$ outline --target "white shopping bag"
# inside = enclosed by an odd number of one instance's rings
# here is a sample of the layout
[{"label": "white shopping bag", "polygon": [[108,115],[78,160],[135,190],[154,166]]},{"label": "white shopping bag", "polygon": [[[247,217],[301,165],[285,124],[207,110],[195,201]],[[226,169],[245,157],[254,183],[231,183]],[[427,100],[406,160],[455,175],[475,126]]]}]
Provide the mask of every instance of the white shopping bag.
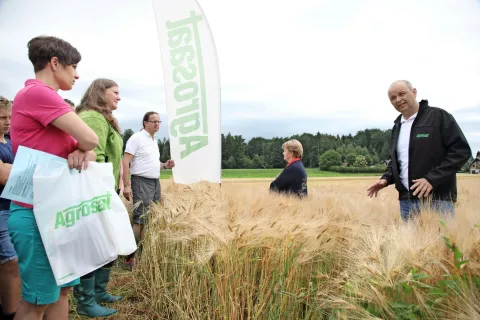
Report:
[{"label": "white shopping bag", "polygon": [[136,251],[136,244],[126,208],[114,190],[114,180],[112,167],[110,163],[101,164],[93,162],[89,162],[89,168],[80,173],[75,170],[69,170],[66,164],[53,161],[38,163],[33,177],[34,213],[38,228],[51,266],[58,285],[64,284],[82,276],[116,259],[119,254],[126,255]]}]

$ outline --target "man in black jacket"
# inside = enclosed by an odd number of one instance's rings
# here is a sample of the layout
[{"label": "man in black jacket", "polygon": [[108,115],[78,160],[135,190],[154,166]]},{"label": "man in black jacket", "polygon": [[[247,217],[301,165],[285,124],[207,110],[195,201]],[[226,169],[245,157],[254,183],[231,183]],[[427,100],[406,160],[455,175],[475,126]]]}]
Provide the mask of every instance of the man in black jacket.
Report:
[{"label": "man in black jacket", "polygon": [[467,161],[471,155],[471,150],[465,137],[452,115],[442,109],[429,106],[427,100],[416,101],[417,92],[408,81],[400,80],[393,83],[388,90],[388,94],[390,101],[397,111],[401,113],[394,122],[391,139],[390,152],[391,160],[384,175],[367,190],[370,197],[377,196],[378,191],[389,185],[394,184],[399,193],[401,217],[406,220],[419,211],[422,198],[429,198],[425,205],[430,205],[433,210],[454,215],[454,204],[457,198],[456,174]]}]

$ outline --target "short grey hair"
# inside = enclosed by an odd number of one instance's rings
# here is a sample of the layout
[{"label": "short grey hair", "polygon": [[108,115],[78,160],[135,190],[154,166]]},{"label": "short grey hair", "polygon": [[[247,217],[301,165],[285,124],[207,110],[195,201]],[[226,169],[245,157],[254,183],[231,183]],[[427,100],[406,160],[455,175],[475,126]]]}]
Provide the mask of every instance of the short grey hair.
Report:
[{"label": "short grey hair", "polygon": [[404,83],[410,91],[413,91],[414,87],[412,85],[410,81],[406,80],[396,80],[398,81],[394,81],[391,85],[391,86],[396,83]]},{"label": "short grey hair", "polygon": [[400,80],[403,81],[405,84],[409,89],[411,91],[413,90],[413,86],[412,86],[411,82],[410,82],[407,80]]}]

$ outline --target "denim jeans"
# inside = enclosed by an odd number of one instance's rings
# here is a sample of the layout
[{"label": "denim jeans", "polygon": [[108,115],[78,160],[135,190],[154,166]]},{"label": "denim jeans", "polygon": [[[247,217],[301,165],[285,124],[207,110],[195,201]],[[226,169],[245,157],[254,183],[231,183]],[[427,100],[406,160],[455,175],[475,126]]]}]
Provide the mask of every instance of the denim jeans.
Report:
[{"label": "denim jeans", "polygon": [[455,206],[453,202],[447,201],[435,200],[428,202],[426,201],[422,203],[418,200],[400,200],[400,210],[401,216],[404,221],[407,221],[415,216],[419,214],[419,213],[422,208],[426,209],[428,208],[438,213],[443,216],[449,216],[453,217],[455,214]]},{"label": "denim jeans", "polygon": [[11,240],[8,229],[8,221],[10,210],[1,210],[0,213],[0,265],[7,263],[13,260],[17,259],[17,256]]}]

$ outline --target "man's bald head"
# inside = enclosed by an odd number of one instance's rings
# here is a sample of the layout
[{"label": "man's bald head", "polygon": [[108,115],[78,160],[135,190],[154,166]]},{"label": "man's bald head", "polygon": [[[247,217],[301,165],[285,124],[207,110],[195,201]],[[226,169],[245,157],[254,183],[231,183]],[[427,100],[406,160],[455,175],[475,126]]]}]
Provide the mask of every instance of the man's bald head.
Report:
[{"label": "man's bald head", "polygon": [[404,84],[410,91],[413,91],[414,88],[411,83],[407,80],[396,80],[398,81],[394,81],[390,86],[389,89],[393,87],[392,86],[400,84]]},{"label": "man's bald head", "polygon": [[397,80],[391,84],[388,90],[388,96],[390,101],[397,111],[403,114],[403,116],[407,119],[418,111],[418,103],[416,100],[417,91],[408,80]]}]

